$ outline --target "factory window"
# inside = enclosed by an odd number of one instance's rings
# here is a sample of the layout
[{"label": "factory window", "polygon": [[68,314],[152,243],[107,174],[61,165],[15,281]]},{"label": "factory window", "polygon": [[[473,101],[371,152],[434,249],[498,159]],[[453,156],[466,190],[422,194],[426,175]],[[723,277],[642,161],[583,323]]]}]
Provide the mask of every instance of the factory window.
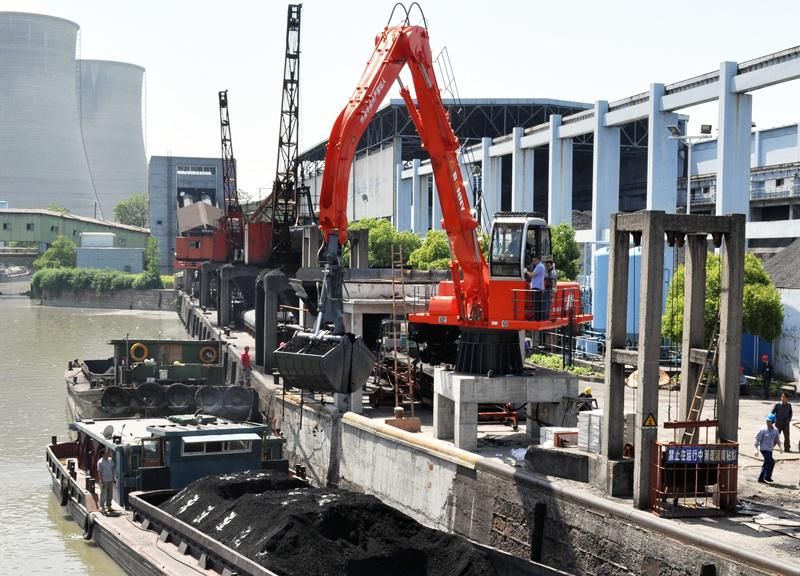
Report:
[{"label": "factory window", "polygon": [[124,272],[128,273],[132,272],[132,269],[130,265],[124,265]]},{"label": "factory window", "polygon": [[775,179],[775,185],[776,187],[780,187],[784,185],[784,179],[782,178],[779,178]]},{"label": "factory window", "polygon": [[78,233],[77,229],[74,229],[72,233],[73,236],[77,236],[78,234]]},{"label": "factory window", "polygon": [[54,226],[56,225],[52,226],[51,225],[50,230],[52,232],[58,232],[58,226]]},{"label": "factory window", "polygon": [[6,223],[8,222],[4,223],[3,224],[3,230],[11,230],[11,223]]},{"label": "factory window", "polygon": [[189,241],[190,248],[200,249],[200,241]]},{"label": "factory window", "polygon": [[702,193],[705,195],[709,195],[710,191],[710,187],[706,186],[702,187]]},{"label": "factory window", "polygon": [[34,224],[32,223],[26,223],[26,230],[30,231],[34,230]]},{"label": "factory window", "polygon": [[177,166],[176,173],[179,175],[188,175],[211,176],[216,176],[216,168],[212,166]]},{"label": "factory window", "polygon": [[163,224],[162,220],[158,220],[156,221],[157,225],[163,225]]}]

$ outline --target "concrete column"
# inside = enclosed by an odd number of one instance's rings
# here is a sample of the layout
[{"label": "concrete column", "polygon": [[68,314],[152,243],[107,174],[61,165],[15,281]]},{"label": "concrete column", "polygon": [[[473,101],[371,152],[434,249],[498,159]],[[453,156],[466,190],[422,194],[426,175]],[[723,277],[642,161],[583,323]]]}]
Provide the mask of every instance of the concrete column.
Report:
[{"label": "concrete column", "polygon": [[369,269],[368,253],[368,244],[369,230],[349,230],[348,234],[350,242],[350,269]]},{"label": "concrete column", "polygon": [[635,507],[642,509],[649,507],[649,489],[652,472],[650,464],[657,437],[658,428],[642,428],[643,422],[651,415],[658,421],[659,362],[661,338],[661,316],[663,296],[664,231],[662,212],[643,212],[644,224],[642,234],[640,324],[638,356],[639,385],[636,397],[635,452],[633,498]]},{"label": "concrete column", "polygon": [[433,204],[432,215],[432,220],[430,224],[431,229],[436,230],[440,230],[441,226],[442,214],[440,201],[436,184],[435,178],[431,177],[431,193],[433,197],[432,204]]},{"label": "concrete column", "polygon": [[550,115],[549,168],[548,181],[549,185],[548,194],[548,223],[553,226],[563,223],[572,224],[572,184],[573,152],[572,139],[560,139],[559,132],[561,124],[561,115]]},{"label": "concrete column", "polygon": [[399,231],[411,230],[411,223],[412,179],[402,179],[403,166],[401,162],[396,165],[397,195],[394,223],[395,229]]},{"label": "concrete column", "polygon": [[483,220],[490,222],[493,218],[495,213],[500,210],[500,188],[497,184],[496,166],[493,159],[490,156],[490,148],[492,144],[492,139],[487,137],[482,139],[482,193],[483,205],[482,209],[484,214]]},{"label": "concrete column", "polygon": [[689,235],[686,240],[685,260],[684,297],[682,346],[681,382],[686,384],[680,387],[677,419],[688,420],[688,415],[701,369],[700,365],[690,362],[690,349],[704,347],[704,313],[707,251],[707,235]]},{"label": "concrete column", "polygon": [[[619,211],[620,134],[620,128],[604,126],[605,115],[608,110],[608,101],[599,101],[595,103],[594,118],[593,176],[592,189],[592,239],[596,242],[606,240],[606,230],[608,229],[611,215]],[[593,297],[592,306],[601,306],[605,303],[595,301],[597,275],[593,273],[590,281]],[[597,245],[593,245],[593,255]]]},{"label": "concrete column", "polygon": [[717,413],[720,425],[718,431],[720,440],[734,442],[738,442],[738,414],[739,392],[738,381],[741,358],[741,340],[743,315],[741,303],[743,299],[745,243],[745,215],[739,215],[732,218],[731,232],[725,236],[721,252],[722,268],[720,303],[720,328],[718,362],[719,386]]},{"label": "concrete column", "polygon": [[678,140],[669,138],[668,125],[678,125],[678,116],[674,113],[666,113],[661,110],[661,99],[665,92],[664,84],[651,84],[649,102],[648,159],[646,210],[662,210],[668,213],[675,213],[677,206]]},{"label": "concrete column", "polygon": [[454,435],[454,445],[458,448],[470,451],[477,449],[477,434],[478,404],[471,402],[465,402],[463,400],[455,402]]},{"label": "concrete column", "polygon": [[512,210],[519,212],[532,211],[533,207],[532,183],[529,194],[526,189],[526,177],[525,152],[521,147],[521,141],[524,131],[523,127],[513,127],[512,132],[513,149],[512,153]]},{"label": "concrete column", "polygon": [[424,236],[428,229],[428,221],[427,186],[425,186],[427,176],[420,176],[419,171],[420,167],[420,163],[419,159],[414,159],[412,163],[412,168],[413,172],[412,179],[412,194],[413,198],[412,221],[412,230],[416,233]]},{"label": "concrete column", "polygon": [[737,94],[732,91],[732,81],[737,72],[737,64],[733,62],[723,62],[720,67],[719,126],[717,153],[716,215],[741,213],[749,219],[750,154],[752,111],[752,97],[747,94]]},{"label": "concrete column", "polygon": [[[752,137],[753,141],[753,148],[751,160],[751,168],[762,166],[763,164],[761,157],[761,130],[754,132]],[[800,152],[800,133],[798,133],[797,142],[796,144],[798,152]],[[800,123],[797,127],[800,132]],[[800,160],[800,153],[797,161]]]},{"label": "concrete column", "polygon": [[434,425],[434,434],[435,438],[443,440],[449,440],[454,437],[455,417],[455,403],[456,402],[437,392],[434,395],[433,421]]},{"label": "concrete column", "polygon": [[628,232],[617,231],[617,215],[613,215],[611,222],[609,265],[609,281],[607,307],[607,326],[605,360],[606,384],[606,397],[604,403],[604,427],[602,433],[602,456],[613,461],[622,457],[624,442],[624,413],[625,379],[624,364],[612,362],[611,350],[625,348],[627,325],[627,314],[629,255],[630,236]]},{"label": "concrete column", "polygon": [[[524,188],[526,211],[532,211],[538,208],[534,205],[535,197],[535,184],[534,180],[535,162],[534,148],[523,150],[524,170]],[[543,209],[539,211],[544,213]]]}]

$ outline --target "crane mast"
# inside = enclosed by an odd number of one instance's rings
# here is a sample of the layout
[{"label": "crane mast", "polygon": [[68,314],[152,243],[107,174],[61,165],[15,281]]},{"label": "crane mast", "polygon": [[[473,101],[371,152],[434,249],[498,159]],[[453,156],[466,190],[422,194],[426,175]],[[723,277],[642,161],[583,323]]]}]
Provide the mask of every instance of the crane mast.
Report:
[{"label": "crane mast", "polygon": [[240,260],[244,244],[244,215],[238,199],[236,167],[236,162],[234,157],[229,118],[227,89],[219,92],[220,127],[221,139],[223,187],[224,199],[224,216],[221,223],[224,233],[227,238],[229,262]]},{"label": "crane mast", "polygon": [[291,227],[295,225],[298,217],[299,190],[298,185],[298,146],[300,46],[301,4],[290,4],[287,13],[286,43],[276,173],[271,195],[262,202],[250,218],[251,222],[271,221],[271,261],[276,265],[284,264],[296,256],[291,247],[290,234]]}]

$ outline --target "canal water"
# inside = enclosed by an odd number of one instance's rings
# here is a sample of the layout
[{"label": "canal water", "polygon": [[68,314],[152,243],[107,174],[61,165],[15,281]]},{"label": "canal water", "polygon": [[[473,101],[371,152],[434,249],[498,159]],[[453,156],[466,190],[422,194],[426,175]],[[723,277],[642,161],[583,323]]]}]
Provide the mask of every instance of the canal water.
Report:
[{"label": "canal water", "polygon": [[83,540],[81,531],[69,518],[50,489],[49,478],[44,462],[45,447],[53,434],[63,439],[67,434],[66,394],[63,373],[68,361],[75,358],[105,358],[112,355],[108,340],[125,336],[179,338],[187,336],[175,313],[43,307],[24,297],[8,295],[27,289],[26,283],[0,283],[0,429],[0,574],[30,574],[118,576],[124,573],[100,548]]}]

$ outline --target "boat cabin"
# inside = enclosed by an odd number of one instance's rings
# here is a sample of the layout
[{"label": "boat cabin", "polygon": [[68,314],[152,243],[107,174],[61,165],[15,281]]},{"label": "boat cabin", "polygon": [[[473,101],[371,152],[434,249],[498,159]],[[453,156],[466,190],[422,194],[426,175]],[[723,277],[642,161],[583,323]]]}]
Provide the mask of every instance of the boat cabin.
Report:
[{"label": "boat cabin", "polygon": [[103,450],[108,448],[112,451],[115,469],[114,501],[125,507],[129,492],[163,489],[179,490],[200,477],[264,468],[265,460],[275,461],[281,458],[283,438],[267,436],[268,426],[249,422],[235,422],[207,415],[181,415],[164,418],[82,420],[71,423],[70,428],[77,436],[71,455],[77,462],[78,468],[96,480],[96,464]]}]

